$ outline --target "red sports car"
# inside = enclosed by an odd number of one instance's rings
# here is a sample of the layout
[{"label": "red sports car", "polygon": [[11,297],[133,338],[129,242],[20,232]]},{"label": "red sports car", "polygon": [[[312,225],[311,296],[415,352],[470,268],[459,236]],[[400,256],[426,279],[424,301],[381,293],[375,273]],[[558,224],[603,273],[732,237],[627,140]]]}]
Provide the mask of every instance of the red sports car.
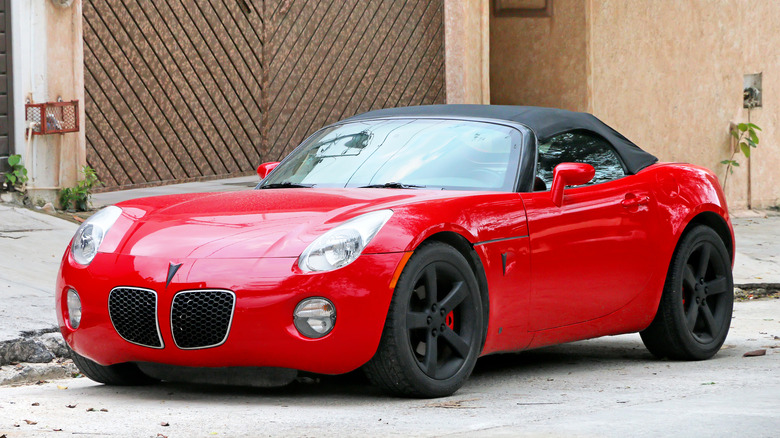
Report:
[{"label": "red sports car", "polygon": [[591,115],[547,108],[505,106],[441,105],[371,111],[322,128],[279,163],[265,163],[257,170],[263,179],[254,191],[162,196],[124,202],[101,210],[80,227],[63,257],[55,296],[60,329],[84,375],[107,384],[145,383],[161,367],[185,374],[191,370],[244,367],[335,374],[362,368],[372,382],[391,394],[419,397],[449,396],[464,384],[480,355],[522,350],[606,335],[638,332],[652,355],[683,360],[708,359],[719,350],[729,330],[733,301],[732,263],[735,243],[723,193],[713,172],[690,164],[662,163]]}]

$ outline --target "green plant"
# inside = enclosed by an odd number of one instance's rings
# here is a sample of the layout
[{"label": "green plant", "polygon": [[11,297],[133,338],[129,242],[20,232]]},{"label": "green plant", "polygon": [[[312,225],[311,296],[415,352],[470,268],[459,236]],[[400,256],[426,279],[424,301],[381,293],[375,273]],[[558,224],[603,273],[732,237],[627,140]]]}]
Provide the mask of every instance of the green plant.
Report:
[{"label": "green plant", "polygon": [[752,123],[740,123],[731,129],[731,136],[735,138],[737,143],[737,147],[733,151],[729,159],[720,162],[727,166],[722,186],[725,188],[728,176],[733,173],[733,168],[741,166],[735,159],[735,155],[740,152],[747,158],[750,158],[752,148],[757,148],[759,141],[757,131],[761,131],[761,128]]},{"label": "green plant", "polygon": [[28,180],[27,174],[28,172],[25,166],[21,162],[21,155],[12,155],[8,157],[8,165],[10,166],[11,170],[5,174],[5,178],[10,188],[15,188],[20,191],[24,191],[25,184]]},{"label": "green plant", "polygon": [[89,210],[89,204],[91,197],[91,193],[93,189],[103,184],[98,178],[95,172],[89,165],[83,167],[81,171],[84,175],[83,179],[79,181],[75,187],[62,188],[59,193],[59,201],[63,209],[74,209],[77,211],[85,211]]}]

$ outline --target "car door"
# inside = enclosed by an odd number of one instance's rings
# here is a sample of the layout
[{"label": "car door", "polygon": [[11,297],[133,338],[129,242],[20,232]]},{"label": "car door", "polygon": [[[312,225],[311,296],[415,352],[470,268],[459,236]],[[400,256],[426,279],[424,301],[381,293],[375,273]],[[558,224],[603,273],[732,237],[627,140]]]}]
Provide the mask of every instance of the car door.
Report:
[{"label": "car door", "polygon": [[[643,175],[626,175],[625,167],[611,145],[598,135],[585,131],[571,131],[556,136],[538,147],[536,192],[522,194],[527,211],[531,251],[531,291],[529,328],[533,331],[554,328],[596,319],[614,312],[628,303],[647,286],[652,273],[647,267],[645,256],[651,253],[653,220],[655,216],[650,184]],[[594,179],[584,186],[565,188],[562,206],[557,206],[552,202],[549,189],[552,185],[553,168],[563,162],[581,162],[593,165],[596,171]]]}]

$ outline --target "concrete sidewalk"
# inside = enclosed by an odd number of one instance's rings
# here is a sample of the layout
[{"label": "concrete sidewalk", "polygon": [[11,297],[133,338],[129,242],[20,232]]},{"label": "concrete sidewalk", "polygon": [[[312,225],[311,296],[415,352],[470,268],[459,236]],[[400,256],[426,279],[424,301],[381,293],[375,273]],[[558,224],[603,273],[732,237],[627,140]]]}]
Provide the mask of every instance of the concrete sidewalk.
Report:
[{"label": "concrete sidewalk", "polygon": [[[57,339],[53,294],[56,276],[62,254],[78,225],[45,214],[6,204],[0,204],[0,304],[0,346],[13,340],[30,338],[30,334],[53,333],[34,346],[42,360],[48,357],[46,352]],[[780,284],[780,213],[771,213],[766,217],[734,218],[733,222],[737,239],[737,252],[734,270],[735,285]],[[257,175],[220,180],[102,193],[93,196],[93,206],[100,207],[139,197],[183,193],[249,190],[259,181]],[[0,364],[29,359],[20,357],[31,353],[20,353],[12,357],[4,357],[0,347]]]},{"label": "concrete sidewalk", "polygon": [[732,223],[734,227],[736,240],[736,252],[734,270],[734,283],[741,286],[752,285],[771,284],[776,285],[780,284],[780,213],[769,211],[765,217],[745,218],[732,218]]}]

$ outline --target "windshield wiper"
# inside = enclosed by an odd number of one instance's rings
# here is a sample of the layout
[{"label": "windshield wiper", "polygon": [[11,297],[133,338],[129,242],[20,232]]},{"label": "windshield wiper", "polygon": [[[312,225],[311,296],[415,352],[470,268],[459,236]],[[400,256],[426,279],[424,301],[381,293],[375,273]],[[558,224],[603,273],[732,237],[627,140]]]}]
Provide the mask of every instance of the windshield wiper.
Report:
[{"label": "windshield wiper", "polygon": [[282,182],[280,183],[272,183],[259,186],[257,189],[264,189],[285,188],[309,188],[314,187],[314,184],[304,184],[288,182]]},{"label": "windshield wiper", "polygon": [[424,188],[427,186],[417,185],[413,185],[405,184],[397,182],[389,182],[382,184],[375,184],[357,187],[360,188],[388,188],[407,189]]}]

